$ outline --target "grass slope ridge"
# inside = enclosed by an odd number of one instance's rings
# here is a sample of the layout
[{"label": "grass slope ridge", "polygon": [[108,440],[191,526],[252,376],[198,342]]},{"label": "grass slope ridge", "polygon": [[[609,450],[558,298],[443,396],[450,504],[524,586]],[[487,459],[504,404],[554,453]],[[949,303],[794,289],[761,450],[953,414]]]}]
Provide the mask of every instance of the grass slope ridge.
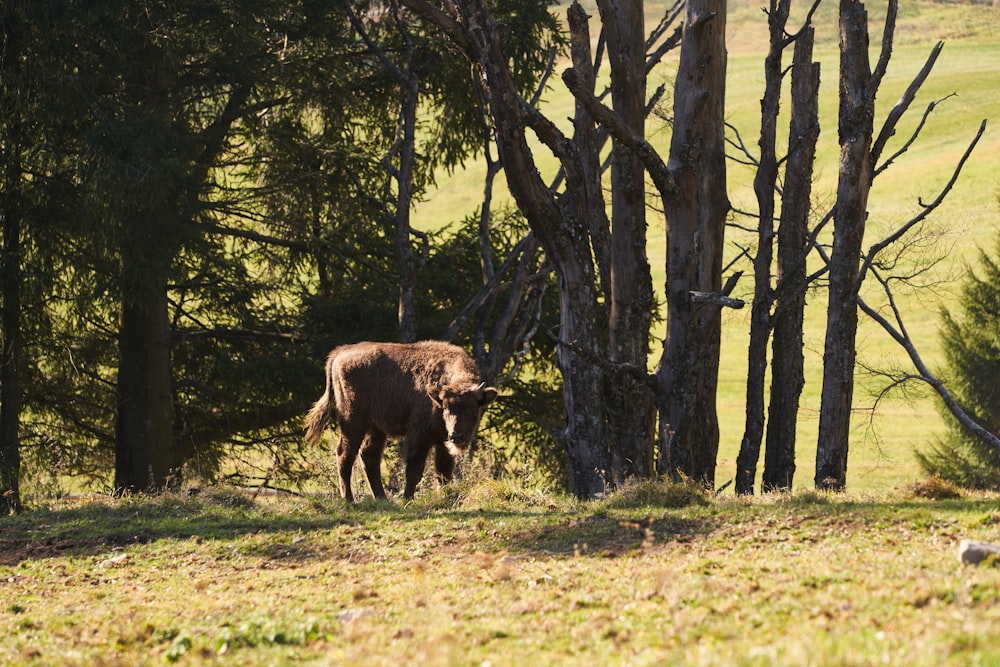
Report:
[{"label": "grass slope ridge", "polygon": [[983,495],[933,501],[917,494],[828,496],[811,492],[752,501],[710,498],[690,488],[642,484],[599,502],[585,503],[493,482],[479,482],[425,495],[407,506],[371,501],[352,508],[330,498],[255,497],[219,489],[194,496],[65,502],[0,522],[1,663],[14,665],[221,664],[368,664],[475,665],[678,664],[713,665],[969,664],[999,661],[1000,569],[959,566],[955,546],[962,537],[1000,541],[999,497]]}]

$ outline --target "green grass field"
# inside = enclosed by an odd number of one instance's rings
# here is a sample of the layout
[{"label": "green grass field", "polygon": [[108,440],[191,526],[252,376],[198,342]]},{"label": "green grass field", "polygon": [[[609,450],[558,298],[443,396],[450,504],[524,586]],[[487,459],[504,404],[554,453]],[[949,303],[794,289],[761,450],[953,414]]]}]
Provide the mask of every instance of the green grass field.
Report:
[{"label": "green grass field", "polygon": [[[931,201],[948,180],[983,119],[995,120],[1000,107],[1000,14],[991,6],[918,1],[902,3],[891,66],[877,99],[877,124],[882,120],[923,65],[936,41],[945,41],[945,48],[923,90],[885,152],[890,155],[910,136],[927,104],[941,100],[915,144],[877,179],[871,194],[868,246],[918,212],[922,201]],[[929,284],[902,296],[907,326],[932,368],[941,362],[938,331],[940,308],[954,302],[959,279],[975,260],[978,248],[992,249],[998,221],[996,158],[1000,144],[1000,134],[994,123],[987,130],[950,195],[925,228],[927,235],[940,235],[938,244],[916,250],[914,260],[938,256],[946,258],[929,277]],[[895,394],[871,411],[880,382],[859,372],[847,484],[861,490],[887,489],[921,476],[912,452],[944,431],[936,400],[925,388],[913,384],[906,396]],[[735,0],[729,3],[729,64],[727,116],[749,147],[756,147],[767,35],[761,1]],[[749,311],[725,313],[719,399],[721,439],[718,479],[721,483],[732,477],[744,422],[745,371]],[[818,11],[816,60],[821,63],[821,132],[814,189],[816,211],[825,212],[833,202],[837,175],[837,51],[836,4],[830,3]],[[819,290],[809,297],[806,327],[807,380],[802,400],[797,486],[811,487],[818,425],[826,294]],[[472,162],[463,172],[440,176],[438,188],[414,215],[418,226],[440,226],[470,213],[480,202],[482,165]],[[859,361],[867,366],[910,369],[909,362],[888,337],[871,322],[863,322],[858,343]],[[663,222],[650,210],[648,248],[656,288],[663,291],[665,240]],[[753,212],[752,172],[731,162],[729,196],[735,208]],[[572,114],[572,103],[557,76],[567,65],[561,64],[552,80],[543,110],[559,123]],[[873,62],[877,58],[885,3],[869,2]],[[665,155],[669,133],[652,120],[647,131]],[[535,152],[542,174],[556,171],[553,158],[541,147]],[[752,283],[748,266],[742,266],[746,273],[735,295],[749,298]],[[672,80],[669,65],[650,76],[650,87]],[[808,5],[795,6],[789,26],[798,26]],[[648,26],[666,3],[648,3]],[[733,231],[729,238],[746,242],[746,236]],[[660,351],[654,346],[651,366]]]},{"label": "green grass field", "polygon": [[424,489],[410,505],[368,501],[351,508],[327,496],[262,498],[222,489],[150,499],[81,498],[0,520],[0,664],[11,665],[447,665],[466,666],[547,665],[986,665],[1000,662],[1000,568],[959,565],[956,546],[961,538],[1000,541],[1000,499],[982,494],[934,501],[918,488],[883,494],[829,496],[809,491],[764,499],[708,498],[687,487],[640,484],[599,502],[583,503],[487,480],[436,491]]},{"label": "green grass field", "polygon": [[[469,470],[462,481],[438,491],[426,480],[413,503],[364,501],[350,508],[325,491],[307,496],[256,495],[227,488],[187,489],[155,498],[90,496],[53,500],[32,490],[25,514],[0,518],[0,664],[18,666],[217,665],[409,665],[491,667],[514,665],[913,665],[1000,665],[1000,568],[959,565],[956,548],[963,537],[1000,543],[1000,495],[960,493],[933,481],[919,483],[911,451],[942,428],[931,397],[883,402],[870,431],[859,413],[845,495],[811,492],[824,310],[822,294],[810,298],[807,387],[803,402],[798,482],[792,494],[752,498],[712,497],[686,486],[637,483],[598,501],[582,502]],[[871,202],[873,234],[904,220],[939,189],[983,117],[990,117],[1000,101],[1000,37],[993,8],[906,1],[900,20],[899,46],[878,110],[883,117],[939,37],[948,43],[918,107],[955,92],[928,124],[923,140],[877,183]],[[940,275],[961,274],[979,246],[991,248],[997,219],[995,160],[999,135],[991,127],[946,206],[934,219],[950,252]],[[754,2],[731,0],[730,116],[752,146],[759,89],[761,13]],[[721,401],[723,443],[719,483],[730,477],[742,426],[747,312],[726,314]],[[827,203],[836,173],[834,48],[828,7],[818,17],[827,34],[819,45],[824,68],[824,133],[816,200]],[[472,164],[465,172],[441,179],[440,188],[418,214],[422,225],[444,225],[469,213],[479,200],[479,176]],[[938,360],[938,309],[953,300],[954,281],[907,296],[907,321],[928,359]],[[866,325],[859,342],[862,359],[889,363],[900,358],[883,334]],[[662,283],[663,231],[651,216],[650,255]],[[739,207],[750,208],[746,176],[733,167],[730,197]],[[553,109],[568,101],[553,89]],[[871,402],[859,388],[858,406]]]}]

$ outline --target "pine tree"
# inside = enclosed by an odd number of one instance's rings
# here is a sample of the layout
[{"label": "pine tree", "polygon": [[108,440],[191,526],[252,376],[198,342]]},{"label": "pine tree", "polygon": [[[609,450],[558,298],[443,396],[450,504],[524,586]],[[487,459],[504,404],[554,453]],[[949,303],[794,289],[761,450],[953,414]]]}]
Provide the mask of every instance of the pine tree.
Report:
[{"label": "pine tree", "polygon": [[[947,309],[943,313],[943,329],[941,335],[945,356],[949,386],[960,404],[980,424],[993,433],[1000,431],[1000,236],[992,255],[980,250],[978,272],[970,272],[963,285],[959,302],[960,316],[953,316]],[[1000,452],[965,431],[947,411],[943,411],[949,431],[927,450],[918,452],[917,457],[926,472],[963,486],[973,488],[1000,488]]]}]

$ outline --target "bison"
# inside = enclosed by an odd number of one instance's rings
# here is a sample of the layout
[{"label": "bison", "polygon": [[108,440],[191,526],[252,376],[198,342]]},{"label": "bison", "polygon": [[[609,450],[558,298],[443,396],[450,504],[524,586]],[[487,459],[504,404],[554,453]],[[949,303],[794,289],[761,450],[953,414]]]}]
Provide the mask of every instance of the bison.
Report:
[{"label": "bison", "polygon": [[435,448],[435,467],[445,480],[451,480],[456,459],[464,455],[477,431],[485,407],[497,397],[497,390],[481,381],[475,363],[462,348],[440,341],[424,341],[412,344],[365,342],[335,348],[326,359],[326,391],[309,411],[305,424],[307,442],[315,443],[319,440],[335,408],[340,435],[337,457],[341,494],[348,501],[354,500],[351,488],[352,468],[359,450],[371,491],[375,498],[385,498],[380,467],[387,436],[404,438],[405,476],[404,498],[411,499],[423,473],[431,447]]}]

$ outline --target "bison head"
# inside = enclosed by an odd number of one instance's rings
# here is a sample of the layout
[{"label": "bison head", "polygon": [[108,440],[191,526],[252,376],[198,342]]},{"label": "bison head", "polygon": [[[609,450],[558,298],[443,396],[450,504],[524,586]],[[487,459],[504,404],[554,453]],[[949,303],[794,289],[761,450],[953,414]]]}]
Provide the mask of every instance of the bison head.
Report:
[{"label": "bison head", "polygon": [[464,455],[477,431],[485,407],[497,397],[497,388],[485,387],[485,383],[474,385],[442,385],[438,383],[436,387],[437,392],[430,397],[441,410],[446,430],[445,445],[452,456],[459,458]]}]

